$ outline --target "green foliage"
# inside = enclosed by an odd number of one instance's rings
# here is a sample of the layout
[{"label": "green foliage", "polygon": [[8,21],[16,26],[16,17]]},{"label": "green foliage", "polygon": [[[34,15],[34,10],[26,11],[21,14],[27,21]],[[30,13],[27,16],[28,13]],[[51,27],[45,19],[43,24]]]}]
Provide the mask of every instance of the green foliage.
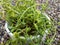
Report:
[{"label": "green foliage", "polygon": [[60,25],[60,22],[58,22],[58,25]]},{"label": "green foliage", "polygon": [[[16,5],[13,5],[11,0],[6,1],[8,0],[3,0],[3,7],[6,13],[5,12],[6,17],[5,18],[8,23],[9,26],[8,27],[10,31],[14,34],[14,39],[11,39],[7,41],[6,45],[26,45],[24,44],[28,45],[26,44],[31,45],[39,45],[43,36],[45,33],[45,32],[47,29],[50,30],[52,25],[51,22],[51,20],[48,20],[46,16],[44,15],[46,14],[42,14],[45,12],[41,12],[45,10],[47,5],[45,6],[46,5],[42,4],[42,11],[36,9],[36,6],[39,5],[40,7],[40,4],[36,4],[35,0],[18,0],[15,2],[13,3]],[[38,37],[36,36],[38,35],[42,36],[38,39],[30,40],[29,44],[27,41],[27,39],[31,37],[32,38],[34,36]],[[26,37],[24,38],[26,39],[21,39],[20,36]]]}]

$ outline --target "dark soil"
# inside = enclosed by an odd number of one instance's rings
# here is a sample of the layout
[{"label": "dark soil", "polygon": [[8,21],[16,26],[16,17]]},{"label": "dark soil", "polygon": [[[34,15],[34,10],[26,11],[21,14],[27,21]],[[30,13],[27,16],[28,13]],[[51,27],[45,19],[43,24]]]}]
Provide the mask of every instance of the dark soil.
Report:
[{"label": "dark soil", "polygon": [[4,27],[5,25],[5,21],[4,20],[0,20],[0,44],[2,44],[6,42],[9,38],[9,36],[6,31]]}]

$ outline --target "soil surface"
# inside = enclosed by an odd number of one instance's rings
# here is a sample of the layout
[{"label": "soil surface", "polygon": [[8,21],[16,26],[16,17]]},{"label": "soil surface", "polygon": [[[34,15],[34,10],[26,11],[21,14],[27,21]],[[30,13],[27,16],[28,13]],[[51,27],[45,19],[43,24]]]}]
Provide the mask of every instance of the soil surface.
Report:
[{"label": "soil surface", "polygon": [[5,21],[4,20],[0,20],[0,44],[2,44],[6,42],[9,38],[9,36],[6,31],[4,25],[5,27]]}]

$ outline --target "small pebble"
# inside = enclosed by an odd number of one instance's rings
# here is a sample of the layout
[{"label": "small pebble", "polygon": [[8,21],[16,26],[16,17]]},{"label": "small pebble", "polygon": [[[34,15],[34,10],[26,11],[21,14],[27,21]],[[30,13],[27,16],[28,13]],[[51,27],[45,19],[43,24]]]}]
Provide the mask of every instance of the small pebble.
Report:
[{"label": "small pebble", "polygon": [[59,13],[58,18],[60,18],[60,14]]},{"label": "small pebble", "polygon": [[60,26],[57,26],[58,29],[60,29]]},{"label": "small pebble", "polygon": [[4,41],[4,38],[1,38],[1,41]]}]

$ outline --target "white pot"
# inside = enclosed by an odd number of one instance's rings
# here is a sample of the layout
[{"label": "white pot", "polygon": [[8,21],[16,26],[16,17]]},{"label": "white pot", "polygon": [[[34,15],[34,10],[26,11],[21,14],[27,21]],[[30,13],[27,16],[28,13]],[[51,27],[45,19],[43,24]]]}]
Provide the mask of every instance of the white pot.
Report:
[{"label": "white pot", "polygon": [[[8,28],[8,23],[6,21],[5,26],[5,28],[7,32],[11,38],[14,36],[12,32],[10,32],[10,30]],[[46,34],[48,34],[48,30],[49,30],[48,28],[46,31],[45,29],[45,34],[43,36],[42,41],[44,41],[46,37]],[[46,13],[43,13],[49,21],[50,21],[50,19]],[[35,36],[34,36],[30,39],[38,38],[41,36],[39,35]],[[25,39],[25,37],[21,36],[20,37],[21,39]],[[48,23],[51,24],[51,22]]]}]

